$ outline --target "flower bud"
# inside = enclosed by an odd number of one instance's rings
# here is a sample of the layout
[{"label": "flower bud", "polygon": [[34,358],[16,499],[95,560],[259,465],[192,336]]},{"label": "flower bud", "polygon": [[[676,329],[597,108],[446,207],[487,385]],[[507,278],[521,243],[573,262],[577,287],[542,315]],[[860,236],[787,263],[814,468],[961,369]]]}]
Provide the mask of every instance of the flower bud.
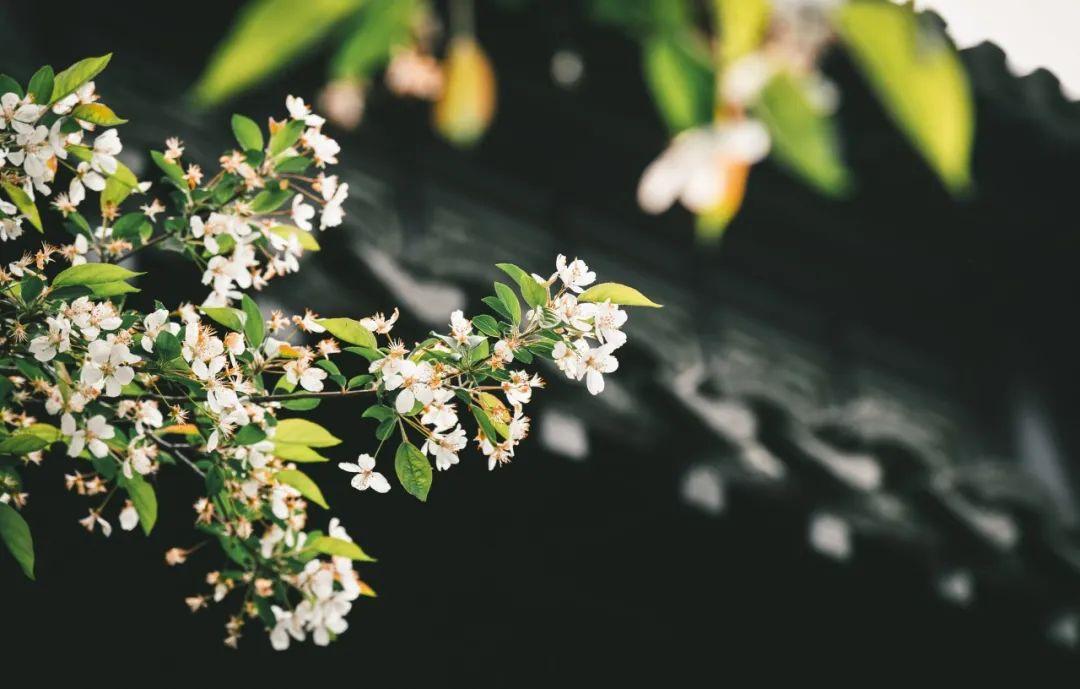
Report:
[{"label": "flower bud", "polygon": [[494,71],[486,55],[471,36],[459,36],[452,39],[444,66],[445,78],[443,92],[434,109],[434,123],[440,134],[455,145],[464,146],[472,145],[483,135],[494,115],[496,103],[496,85]]},{"label": "flower bud", "polygon": [[342,78],[329,83],[321,92],[318,99],[319,106],[331,122],[340,127],[347,130],[355,129],[361,122],[365,107],[365,91],[363,82],[358,79],[348,78]]}]

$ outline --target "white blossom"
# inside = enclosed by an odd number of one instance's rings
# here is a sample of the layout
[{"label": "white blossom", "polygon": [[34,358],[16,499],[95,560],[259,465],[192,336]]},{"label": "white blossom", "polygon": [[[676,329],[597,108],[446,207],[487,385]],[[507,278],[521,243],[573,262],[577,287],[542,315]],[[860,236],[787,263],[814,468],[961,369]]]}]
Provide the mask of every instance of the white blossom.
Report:
[{"label": "white blossom", "polygon": [[359,491],[363,491],[369,488],[379,493],[387,493],[390,489],[390,485],[384,475],[374,470],[376,465],[374,458],[367,454],[360,454],[356,463],[342,462],[338,464],[340,469],[355,474],[351,481],[352,487]]}]

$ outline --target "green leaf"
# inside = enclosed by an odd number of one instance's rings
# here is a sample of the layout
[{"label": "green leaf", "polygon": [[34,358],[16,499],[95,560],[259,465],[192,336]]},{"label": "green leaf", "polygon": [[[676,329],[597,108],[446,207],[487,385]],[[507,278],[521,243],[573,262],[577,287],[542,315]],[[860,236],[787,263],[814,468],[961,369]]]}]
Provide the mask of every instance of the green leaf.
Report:
[{"label": "green leaf", "polygon": [[342,317],[338,318],[317,319],[316,322],[326,328],[326,330],[339,339],[350,344],[375,349],[377,345],[374,335],[357,320]]},{"label": "green leaf", "polygon": [[221,325],[231,330],[238,332],[243,333],[245,325],[246,315],[243,311],[230,307],[203,307],[201,310],[205,315]]},{"label": "green leaf", "polygon": [[641,306],[657,308],[663,307],[654,302],[637,290],[631,287],[617,283],[600,283],[588,289],[577,297],[579,302],[602,302],[609,299],[612,304],[631,306]]},{"label": "green leaf", "polygon": [[279,173],[303,173],[311,166],[312,160],[305,156],[291,156],[280,160],[275,163],[275,170]]},{"label": "green leaf", "polygon": [[53,281],[53,286],[58,287],[70,285],[93,285],[127,280],[143,274],[138,272],[132,271],[118,265],[101,263],[88,263],[80,265],[69,267],[57,275]]},{"label": "green leaf", "polygon": [[24,97],[24,92],[19,82],[8,75],[0,73],[0,95],[8,93],[15,93],[20,99]]},{"label": "green leaf", "polygon": [[0,454],[7,455],[24,455],[31,452],[34,452],[47,446],[49,442],[35,434],[29,433],[24,432],[18,432],[0,439]]},{"label": "green leaf", "polygon": [[514,325],[520,324],[521,316],[521,310],[520,303],[515,293],[506,284],[499,282],[495,282],[494,287],[499,300],[503,306],[506,313]]},{"label": "green leaf", "polygon": [[398,448],[395,455],[395,472],[401,484],[407,492],[422,501],[426,501],[432,482],[432,468],[427,458],[411,443],[403,442]]},{"label": "green leaf", "polygon": [[271,135],[269,147],[269,156],[276,156],[295,144],[299,139],[305,129],[306,125],[303,120],[293,120]]},{"label": "green leaf", "polygon": [[212,497],[217,495],[221,491],[224,486],[224,475],[221,469],[218,465],[214,464],[207,471],[205,478],[205,484],[207,495]]},{"label": "green leaf", "polygon": [[151,484],[146,481],[141,475],[134,473],[130,479],[125,479],[125,486],[139,517],[140,524],[145,534],[149,535],[156,522],[158,510],[156,494]]},{"label": "green leaf", "polygon": [[376,560],[365,553],[359,546],[352,542],[337,538],[328,536],[320,536],[307,543],[306,547],[327,555],[345,557],[358,561],[376,562]]},{"label": "green leaf", "polygon": [[22,429],[21,432],[25,433],[29,433],[42,439],[48,444],[59,441],[62,437],[59,428],[47,423],[38,422]]},{"label": "green leaf", "polygon": [[180,356],[182,351],[182,346],[180,341],[174,334],[162,330],[154,340],[154,352],[158,359],[162,361],[168,361],[176,358]]},{"label": "green leaf", "polygon": [[187,183],[184,177],[183,169],[177,164],[166,159],[161,152],[152,150],[150,154],[153,161],[166,175],[171,180],[181,187],[187,190]]},{"label": "green leaf", "polygon": [[39,232],[43,232],[43,227],[39,212],[34,202],[20,187],[8,182],[3,182],[2,185],[7,195],[18,209],[20,213],[24,215]]},{"label": "green leaf", "polygon": [[485,338],[470,350],[468,356],[468,361],[469,365],[473,366],[487,359],[490,354],[490,348],[488,340]]},{"label": "green leaf", "polygon": [[341,443],[341,440],[332,435],[323,427],[306,419],[298,418],[291,418],[279,421],[276,427],[275,442],[284,443],[291,443],[320,448],[335,446]]},{"label": "green leaf", "polygon": [[282,400],[281,404],[283,408],[295,411],[309,411],[319,406],[322,400],[318,398],[297,398],[299,399],[286,400]]},{"label": "green leaf", "polygon": [[347,383],[346,387],[350,390],[364,387],[370,384],[374,379],[374,377],[368,374],[360,374],[350,378]]},{"label": "green leaf", "polygon": [[34,301],[41,293],[44,287],[44,281],[35,276],[27,276],[20,281],[19,286],[19,297],[24,303],[28,304]]},{"label": "green leaf", "polygon": [[282,442],[275,439],[274,446],[274,455],[282,459],[296,462],[307,463],[328,462],[329,458],[325,457],[306,445],[294,443]]},{"label": "green leaf", "polygon": [[502,333],[499,329],[496,319],[489,315],[484,314],[473,317],[470,321],[477,330],[486,335],[497,338],[501,337]]},{"label": "green leaf", "polygon": [[32,77],[28,85],[27,93],[36,104],[49,105],[54,86],[54,73],[52,67],[47,65],[40,68]]},{"label": "green leaf", "polygon": [[113,223],[112,233],[112,237],[116,239],[124,239],[136,243],[141,238],[144,226],[149,225],[149,221],[145,215],[141,212],[131,212],[123,215]]},{"label": "green leaf", "polygon": [[262,151],[264,144],[264,138],[259,126],[255,121],[241,114],[233,114],[231,121],[232,130],[242,150],[255,150]]},{"label": "green leaf", "polygon": [[812,104],[806,91],[807,86],[800,84],[793,75],[782,73],[772,79],[763,90],[755,111],[770,131],[774,153],[777,160],[826,194],[837,195],[846,190],[849,184],[848,172],[839,155],[838,138],[832,118]]},{"label": "green leaf", "polygon": [[884,3],[857,2],[842,5],[835,14],[839,34],[887,110],[949,189],[955,193],[965,190],[970,185],[970,162],[974,128],[974,108],[971,87],[956,51],[941,32],[919,18],[911,7]]},{"label": "green leaf", "polygon": [[52,95],[48,102],[53,103],[75,91],[106,68],[111,58],[111,53],[102,56],[86,58],[77,62],[56,75],[53,84]]},{"label": "green leaf", "polygon": [[328,505],[319,488],[312,479],[302,472],[298,470],[287,469],[279,471],[274,475],[277,481],[291,486],[300,492],[304,497],[326,509],[329,509]]},{"label": "green leaf", "polygon": [[263,342],[265,335],[265,324],[260,311],[256,303],[246,294],[244,294],[241,301],[241,306],[245,316],[244,331],[249,343],[252,347],[259,347]]},{"label": "green leaf", "polygon": [[263,440],[267,437],[265,432],[255,424],[248,424],[240,428],[234,437],[234,442],[238,445],[245,446],[254,444]]},{"label": "green leaf", "polygon": [[295,193],[290,189],[278,187],[262,191],[253,198],[250,203],[251,210],[255,213],[269,213],[278,209],[284,205]]},{"label": "green leaf", "polygon": [[28,578],[34,580],[34,561],[33,542],[29,527],[21,515],[12,507],[4,503],[0,503],[0,538],[5,544]]},{"label": "green leaf", "polygon": [[106,186],[100,196],[100,205],[103,210],[110,206],[118,206],[132,193],[138,188],[138,180],[131,170],[121,162],[117,161],[117,171],[106,178]]},{"label": "green leaf", "polygon": [[113,110],[106,105],[99,103],[85,103],[77,106],[72,110],[71,115],[76,119],[102,126],[114,126],[126,123],[128,120],[121,118],[115,114]]},{"label": "green leaf", "polygon": [[125,282],[119,281],[114,282],[100,283],[87,285],[94,297],[103,298],[110,297],[139,292],[139,289]]},{"label": "green leaf", "polygon": [[395,410],[389,407],[382,405],[373,405],[365,410],[361,415],[362,418],[373,418],[382,421],[394,418],[396,414]]},{"label": "green leaf", "polygon": [[646,40],[643,45],[643,64],[646,82],[654,102],[672,135],[711,121],[713,112],[713,85],[714,79],[707,56],[695,55],[692,51],[694,44],[688,37],[673,35],[658,35]]},{"label": "green leaf", "polygon": [[334,79],[368,78],[387,63],[395,47],[408,44],[412,39],[412,27],[417,4],[416,0],[370,0],[358,15],[351,30],[332,60],[330,70]]},{"label": "green leaf", "polygon": [[511,318],[510,314],[499,298],[491,296],[483,297],[482,301],[497,313],[504,318],[509,319]]},{"label": "green leaf", "polygon": [[498,442],[498,432],[493,422],[486,411],[475,405],[470,405],[470,409],[483,433],[493,443]]},{"label": "green leaf", "polygon": [[376,349],[374,348],[353,346],[351,347],[345,347],[343,351],[359,355],[370,361],[374,361],[383,358],[384,354]]},{"label": "green leaf", "polygon": [[219,45],[194,90],[194,98],[200,106],[211,106],[247,89],[273,74],[292,61],[363,4],[363,0],[260,0],[247,3],[225,38]]},{"label": "green leaf", "polygon": [[518,284],[525,302],[533,308],[540,307],[546,304],[548,298],[547,289],[539,283],[528,273],[516,265],[508,263],[500,263],[496,266],[505,272]]},{"label": "green leaf", "polygon": [[[106,177],[106,186],[99,198],[101,208],[104,210],[110,206],[118,206],[132,193],[138,189],[138,179],[127,166],[118,161],[116,172]],[[92,158],[92,149],[82,145],[68,145],[67,150],[80,160],[88,163]],[[150,152],[153,158],[154,152]]]},{"label": "green leaf", "polygon": [[300,246],[307,251],[320,251],[320,246],[312,233],[293,226],[281,225],[270,227],[270,232],[287,239],[292,236],[297,236]]}]

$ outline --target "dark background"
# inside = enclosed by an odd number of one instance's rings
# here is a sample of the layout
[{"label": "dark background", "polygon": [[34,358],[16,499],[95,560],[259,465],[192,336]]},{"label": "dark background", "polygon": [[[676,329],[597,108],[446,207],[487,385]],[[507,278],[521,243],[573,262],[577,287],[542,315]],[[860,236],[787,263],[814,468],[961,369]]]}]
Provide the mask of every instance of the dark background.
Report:
[{"label": "dark background", "polygon": [[[646,345],[626,350],[618,376],[630,392],[632,412],[611,407],[559,382],[543,395],[587,419],[592,453],[585,462],[570,462],[530,440],[510,467],[490,474],[476,457],[439,476],[426,506],[395,490],[385,497],[355,494],[331,466],[313,473],[355,539],[381,562],[359,568],[380,598],[357,601],[346,636],[327,650],[304,646],[276,655],[253,624],[236,653],[223,648],[222,610],[188,614],[181,598],[201,589],[201,574],[222,564],[209,548],[180,569],[162,566],[166,548],[191,543],[190,508],[200,485],[176,467],[160,475],[161,518],[153,535],[87,536],[74,521],[85,514],[84,500],[61,492],[64,457],[26,472],[38,562],[36,583],[23,580],[13,566],[0,567],[0,676],[30,668],[39,681],[52,674],[87,673],[115,684],[164,685],[238,678],[246,685],[338,681],[392,685],[703,684],[792,673],[814,678],[954,675],[971,679],[1022,669],[1040,685],[1075,665],[1072,654],[1047,640],[1047,624],[1075,604],[1079,578],[1044,536],[1071,532],[1039,512],[1016,510],[1026,534],[1019,549],[1004,556],[974,542],[928,498],[929,475],[887,465],[888,487],[916,510],[924,537],[908,541],[856,534],[856,556],[844,564],[825,559],[807,545],[806,520],[820,505],[857,503],[811,473],[777,487],[732,480],[722,517],[707,516],[680,500],[680,479],[690,462],[731,452],[682,406],[663,383],[669,361]],[[1010,457],[1016,452],[1009,428],[1018,387],[1038,393],[1065,456],[1075,457],[1076,343],[1070,328],[1077,289],[1074,185],[1080,133],[1075,105],[1063,101],[1050,74],[1014,79],[992,45],[965,53],[978,95],[975,189],[968,199],[951,199],[895,130],[841,55],[830,57],[829,72],[840,82],[846,153],[860,186],[851,200],[828,202],[768,163],[753,169],[746,205],[718,248],[694,244],[691,219],[680,211],[648,219],[633,204],[638,174],[666,142],[643,88],[635,47],[618,33],[586,24],[578,3],[551,1],[515,11],[480,4],[479,34],[499,74],[499,114],[484,142],[472,152],[455,151],[431,135],[427,105],[397,101],[376,86],[361,130],[340,137],[344,161],[383,181],[415,274],[460,283],[475,305],[496,273],[470,283],[441,266],[437,210],[442,203],[542,229],[520,234],[527,267],[540,270],[547,246],[597,262],[604,277],[635,283],[666,304],[686,329],[665,337],[709,344],[729,327],[728,311],[747,313],[823,350],[833,397],[854,384],[852,371],[869,366],[942,398],[958,411],[969,454]],[[0,8],[3,68],[24,81],[39,62],[61,66],[86,55],[115,51],[113,65],[97,83],[107,100],[135,123],[121,133],[128,148],[149,146],[178,133],[207,167],[227,144],[228,113],[279,114],[287,91],[311,99],[325,76],[319,55],[224,109],[197,116],[177,96],[191,84],[235,10],[228,3],[198,1],[179,6],[73,5],[58,22],[52,4]],[[342,229],[321,236],[325,250],[270,296],[293,307],[318,302],[324,312],[363,314],[395,304],[393,292],[355,255],[357,235],[379,247],[380,216],[356,212]],[[322,405],[318,418],[345,439],[345,455],[371,448],[371,427],[346,400]],[[931,585],[942,564],[960,561],[977,569],[976,601],[966,609],[944,603]],[[788,414],[776,401],[752,400],[764,442],[796,470],[801,460],[784,455]],[[547,61],[561,47],[584,55],[586,79],[571,92],[551,85]],[[172,298],[199,298],[197,277],[177,272]],[[515,224],[492,260],[518,260]],[[399,329],[415,338],[431,326],[406,312]],[[868,448],[887,463],[890,447]],[[168,270],[155,258],[143,268]]]}]

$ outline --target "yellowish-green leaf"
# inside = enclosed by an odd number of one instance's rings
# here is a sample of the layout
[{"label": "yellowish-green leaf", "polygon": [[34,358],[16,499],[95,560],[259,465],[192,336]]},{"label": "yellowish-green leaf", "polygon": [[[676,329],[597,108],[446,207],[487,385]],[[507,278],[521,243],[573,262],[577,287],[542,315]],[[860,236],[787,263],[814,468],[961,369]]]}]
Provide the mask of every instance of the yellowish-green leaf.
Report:
[{"label": "yellowish-green leaf", "polygon": [[319,536],[308,543],[306,547],[326,555],[346,557],[358,561],[374,562],[376,560],[365,553],[359,546],[352,542],[342,539],[329,536]]},{"label": "yellowish-green leaf", "polygon": [[83,59],[75,63],[55,76],[53,84],[51,104],[68,95],[93,78],[107,66],[111,58],[111,53],[102,56]]},{"label": "yellowish-green leaf", "polygon": [[39,232],[43,232],[43,227],[39,212],[34,202],[26,193],[23,189],[9,182],[3,182],[2,185],[5,192],[12,202],[19,210]]},{"label": "yellowish-green leaf", "polygon": [[715,0],[715,15],[719,24],[720,48],[720,57],[725,66],[755,50],[760,46],[770,20],[771,8],[768,0]]},{"label": "yellowish-green leaf", "polygon": [[231,330],[238,332],[243,333],[247,315],[241,310],[229,307],[204,307],[200,310],[207,316],[219,324]]},{"label": "yellowish-green leaf", "polygon": [[143,274],[114,264],[96,263],[88,263],[80,265],[69,267],[56,276],[53,281],[53,287],[59,287],[73,285],[94,285],[124,281]]},{"label": "yellowish-green leaf", "polygon": [[316,322],[326,328],[327,331],[342,341],[374,349],[377,345],[374,335],[357,320],[342,317],[338,318],[317,319]]},{"label": "yellowish-green leaf", "polygon": [[613,304],[629,306],[641,306],[658,308],[662,306],[654,302],[639,291],[631,287],[617,283],[602,283],[593,286],[578,296],[578,301],[585,302],[602,302],[608,300]]},{"label": "yellowish-green leaf", "polygon": [[300,245],[304,250],[311,251],[319,251],[320,247],[313,233],[294,226],[279,225],[270,228],[271,232],[286,239],[296,235]]},{"label": "yellowish-green leaf", "polygon": [[856,2],[843,5],[836,14],[839,33],[887,110],[950,190],[960,192],[969,187],[971,150],[974,134],[974,108],[970,84],[955,49],[937,29],[921,22],[912,8],[888,3]]},{"label": "yellowish-green leaf", "polygon": [[114,126],[126,123],[128,120],[118,117],[112,109],[106,105],[101,103],[85,103],[77,106],[71,111],[71,116],[79,120],[103,126]]},{"label": "yellowish-green leaf", "polygon": [[51,424],[38,422],[22,429],[22,432],[29,433],[38,437],[50,444],[61,439],[61,434],[60,429]]},{"label": "yellowish-green leaf", "polygon": [[823,192],[832,195],[841,194],[848,186],[849,180],[847,170],[839,155],[838,137],[831,117],[812,104],[806,90],[810,86],[799,82],[793,74],[781,73],[774,77],[763,90],[754,111],[769,129],[774,153],[777,160]]},{"label": "yellowish-green leaf", "polygon": [[292,61],[339,23],[362,6],[364,0],[254,0],[246,5],[225,38],[219,45],[194,90],[195,101],[202,106],[211,106],[255,85]]},{"label": "yellowish-green leaf", "polygon": [[330,72],[335,79],[371,78],[373,72],[387,63],[394,48],[409,43],[412,39],[412,28],[414,23],[417,0],[368,0],[331,62]]},{"label": "yellowish-green leaf", "polygon": [[88,286],[96,298],[103,298],[124,295],[122,294],[137,293],[141,290],[125,282],[109,282],[90,285]]},{"label": "yellowish-green leaf", "polygon": [[303,463],[317,463],[330,461],[328,458],[320,454],[310,447],[301,444],[276,441],[274,443],[274,455],[281,459]]},{"label": "yellowish-green leaf", "polygon": [[302,496],[328,510],[328,505],[321,491],[312,479],[302,472],[298,470],[283,470],[276,473],[275,477],[278,482],[291,486],[300,492]]},{"label": "yellowish-green leaf", "polygon": [[320,448],[335,446],[342,442],[319,424],[300,418],[291,418],[282,420],[277,424],[274,439],[276,443],[291,443]]}]

